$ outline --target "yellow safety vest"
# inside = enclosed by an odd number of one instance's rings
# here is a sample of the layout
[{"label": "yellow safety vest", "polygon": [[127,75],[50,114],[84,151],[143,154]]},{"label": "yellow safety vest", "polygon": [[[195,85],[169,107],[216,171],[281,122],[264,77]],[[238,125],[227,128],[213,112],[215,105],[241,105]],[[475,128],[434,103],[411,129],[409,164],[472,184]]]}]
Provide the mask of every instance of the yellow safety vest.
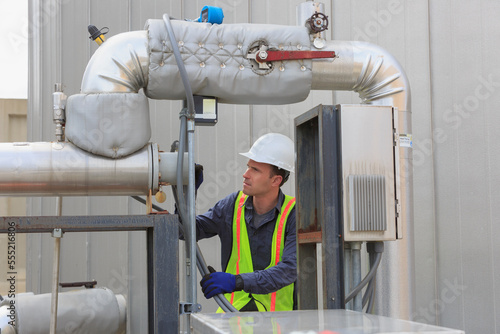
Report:
[{"label": "yellow safety vest", "polygon": [[[244,215],[244,204],[247,196],[240,191],[235,203],[232,231],[233,238],[231,255],[227,265],[226,272],[235,275],[254,271],[249,242]],[[252,294],[259,311],[285,311],[293,309],[293,299],[294,283],[268,294]],[[284,244],[285,229],[288,216],[295,204],[295,198],[290,196],[286,196],[276,223],[272,239],[271,258],[270,263],[266,269],[276,265],[281,261]],[[239,310],[252,300],[249,294],[243,291],[236,291],[225,295],[234,307]],[[219,307],[218,312],[223,312]]]}]

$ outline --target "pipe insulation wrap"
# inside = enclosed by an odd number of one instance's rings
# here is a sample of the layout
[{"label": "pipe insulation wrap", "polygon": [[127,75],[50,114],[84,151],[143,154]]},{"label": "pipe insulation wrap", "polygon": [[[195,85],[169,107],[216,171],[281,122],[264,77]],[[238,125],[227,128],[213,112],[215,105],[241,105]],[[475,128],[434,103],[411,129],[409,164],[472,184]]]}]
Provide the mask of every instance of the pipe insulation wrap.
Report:
[{"label": "pipe insulation wrap", "polygon": [[66,114],[66,138],[80,148],[90,153],[112,158],[120,158],[131,154],[143,148],[151,138],[151,131],[148,98],[141,94],[133,93],[100,93],[98,94],[78,94],[70,96],[67,101]]},{"label": "pipe insulation wrap", "polygon": [[[297,50],[310,50],[309,34],[305,27],[296,27],[273,25],[249,24],[232,24],[214,25],[207,23],[196,23],[184,21],[172,20],[171,23],[194,95],[217,96],[221,103],[246,104],[285,104],[299,102],[305,99],[309,94],[311,81],[311,60],[283,61],[281,71],[278,64],[270,71],[263,71],[254,68],[254,61],[246,58],[250,49],[264,42],[270,49]],[[148,30],[150,61],[148,84],[145,91],[147,96],[154,99],[185,99],[184,86],[179,85],[179,72],[163,20],[147,20],[146,26]]]},{"label": "pipe insulation wrap", "polygon": [[[270,71],[253,70],[253,60],[246,59],[249,49],[263,42],[271,49],[296,50],[311,50],[308,28],[273,25],[251,24],[230,24],[216,25],[176,20],[171,21],[182,58],[187,71],[194,95],[217,96],[221,103],[246,104],[284,104],[300,102],[308,96],[311,86],[311,60],[281,61],[282,69],[277,65]],[[180,75],[163,20],[147,20],[146,27],[147,31],[140,31],[121,33],[110,38],[95,52],[86,69],[81,87],[83,93],[137,92],[143,87],[147,96],[154,99],[164,99],[183,100],[185,96],[184,86],[179,85]]]},{"label": "pipe insulation wrap", "polygon": [[[58,312],[58,324],[56,333],[72,333],[77,332],[99,334],[118,334],[125,333],[126,327],[126,301],[123,295],[116,295],[108,288],[95,288],[70,291],[59,293]],[[16,315],[16,326],[17,334],[45,334],[49,332],[51,306],[51,293],[35,295],[31,293],[21,293],[16,295],[15,303]],[[6,299],[1,303],[0,312],[9,307],[10,300]]]}]

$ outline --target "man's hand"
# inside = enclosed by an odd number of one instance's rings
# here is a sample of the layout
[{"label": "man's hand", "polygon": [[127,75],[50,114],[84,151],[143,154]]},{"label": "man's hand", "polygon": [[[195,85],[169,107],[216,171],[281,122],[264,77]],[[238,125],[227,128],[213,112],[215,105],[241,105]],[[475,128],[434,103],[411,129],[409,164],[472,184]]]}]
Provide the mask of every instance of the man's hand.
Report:
[{"label": "man's hand", "polygon": [[211,298],[216,295],[222,293],[229,293],[235,291],[236,285],[236,276],[228,273],[222,272],[212,272],[212,273],[205,275],[200,282],[201,287],[204,294],[207,299]]}]

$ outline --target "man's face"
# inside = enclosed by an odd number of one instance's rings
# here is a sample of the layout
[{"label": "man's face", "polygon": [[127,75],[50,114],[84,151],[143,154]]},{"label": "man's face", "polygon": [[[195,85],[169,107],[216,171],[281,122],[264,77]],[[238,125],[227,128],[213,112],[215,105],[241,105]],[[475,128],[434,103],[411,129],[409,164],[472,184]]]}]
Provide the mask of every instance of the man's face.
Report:
[{"label": "man's face", "polygon": [[268,164],[264,163],[260,163],[250,159],[247,164],[247,169],[243,176],[244,179],[243,184],[243,193],[250,196],[254,196],[264,195],[268,193],[272,190],[274,179],[278,176],[271,176],[272,167]]}]

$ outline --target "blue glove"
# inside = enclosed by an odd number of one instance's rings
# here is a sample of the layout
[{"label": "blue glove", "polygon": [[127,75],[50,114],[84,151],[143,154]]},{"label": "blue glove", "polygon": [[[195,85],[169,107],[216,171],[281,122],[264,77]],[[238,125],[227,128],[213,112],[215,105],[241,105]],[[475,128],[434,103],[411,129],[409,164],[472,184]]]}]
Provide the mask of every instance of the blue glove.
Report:
[{"label": "blue glove", "polygon": [[200,282],[201,287],[204,294],[207,299],[211,298],[216,295],[222,293],[229,293],[235,291],[236,285],[236,276],[228,273],[222,272],[213,272],[213,273],[205,275]]}]

